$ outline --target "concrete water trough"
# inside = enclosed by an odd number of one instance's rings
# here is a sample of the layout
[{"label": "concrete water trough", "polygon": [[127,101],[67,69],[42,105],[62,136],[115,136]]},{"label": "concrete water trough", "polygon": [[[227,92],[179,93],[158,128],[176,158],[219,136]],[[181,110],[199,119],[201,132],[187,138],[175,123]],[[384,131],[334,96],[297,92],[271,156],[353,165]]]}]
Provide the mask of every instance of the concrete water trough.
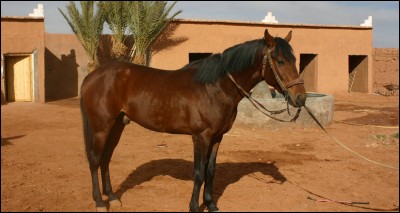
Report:
[{"label": "concrete water trough", "polygon": [[[237,117],[235,122],[249,125],[254,127],[269,128],[277,126],[288,125],[293,126],[293,125],[302,127],[307,126],[317,126],[316,123],[303,107],[300,114],[300,115],[294,124],[274,120],[263,114],[254,107],[247,98],[243,98],[243,100],[239,103]],[[334,99],[332,95],[317,93],[312,93],[308,92],[307,95],[306,105],[324,127],[332,123],[334,111]],[[286,101],[282,95],[270,89],[268,85],[264,82],[260,82],[252,91],[251,96],[266,107],[269,111],[285,109],[287,108]],[[289,105],[290,115],[286,112],[271,116],[284,120],[291,120],[297,112],[297,108],[290,106]]]}]

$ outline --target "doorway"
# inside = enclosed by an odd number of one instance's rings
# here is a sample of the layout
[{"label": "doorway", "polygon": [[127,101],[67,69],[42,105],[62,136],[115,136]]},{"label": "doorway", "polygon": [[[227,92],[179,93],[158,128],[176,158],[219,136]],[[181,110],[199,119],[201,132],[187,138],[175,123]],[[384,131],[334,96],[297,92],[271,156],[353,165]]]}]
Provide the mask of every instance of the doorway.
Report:
[{"label": "doorway", "polygon": [[8,102],[23,101],[31,102],[32,100],[33,87],[32,86],[32,70],[31,55],[26,54],[24,55],[9,55],[4,57],[6,73],[5,71],[5,79],[6,99]]},{"label": "doorway", "polygon": [[189,63],[191,63],[191,62],[205,58],[213,54],[211,53],[189,53]]},{"label": "doorway", "polygon": [[348,92],[357,92],[368,93],[368,57],[365,55],[349,55],[349,62],[348,66],[349,70],[349,75]]},{"label": "doorway", "polygon": [[317,92],[317,54],[300,54],[300,67],[299,65],[300,70],[299,71],[304,81],[304,86],[307,92]]}]

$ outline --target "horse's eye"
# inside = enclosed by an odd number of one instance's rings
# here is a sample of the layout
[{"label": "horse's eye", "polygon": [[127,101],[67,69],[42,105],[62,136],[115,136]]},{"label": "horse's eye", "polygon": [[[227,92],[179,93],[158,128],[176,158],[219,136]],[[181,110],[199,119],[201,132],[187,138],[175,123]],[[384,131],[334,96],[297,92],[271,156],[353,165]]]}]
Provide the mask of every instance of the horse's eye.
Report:
[{"label": "horse's eye", "polygon": [[284,61],[282,60],[277,60],[277,61],[279,65],[283,65],[284,63]]}]

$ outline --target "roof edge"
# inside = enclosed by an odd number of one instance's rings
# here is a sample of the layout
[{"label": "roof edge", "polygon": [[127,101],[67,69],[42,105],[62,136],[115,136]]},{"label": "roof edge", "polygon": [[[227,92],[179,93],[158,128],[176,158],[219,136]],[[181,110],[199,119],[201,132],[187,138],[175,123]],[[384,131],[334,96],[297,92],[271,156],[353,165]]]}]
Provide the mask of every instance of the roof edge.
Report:
[{"label": "roof edge", "polygon": [[26,20],[24,19],[29,20],[43,20],[46,18],[44,17],[39,17],[23,16],[1,16],[1,20]]},{"label": "roof edge", "polygon": [[175,19],[171,22],[180,23],[197,23],[201,24],[202,23],[228,25],[247,25],[262,26],[266,26],[287,27],[299,27],[320,28],[343,28],[362,29],[371,29],[374,27],[368,26],[344,25],[336,25],[314,24],[306,24],[284,23],[270,23],[256,22],[244,21],[222,20],[210,20],[190,19]]}]

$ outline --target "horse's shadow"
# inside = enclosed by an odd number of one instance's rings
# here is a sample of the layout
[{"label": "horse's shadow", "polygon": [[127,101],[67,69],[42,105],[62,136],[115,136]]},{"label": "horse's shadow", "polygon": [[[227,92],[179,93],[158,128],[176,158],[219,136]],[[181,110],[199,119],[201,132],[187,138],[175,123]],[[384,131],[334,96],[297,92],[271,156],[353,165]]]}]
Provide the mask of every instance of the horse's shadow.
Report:
[{"label": "horse's shadow", "polygon": [[[193,162],[181,159],[163,159],[159,160],[155,160],[144,164],[140,166],[135,170],[131,172],[127,178],[120,184],[120,186],[116,192],[117,196],[120,200],[122,196],[127,190],[147,181],[149,181],[153,178],[160,175],[168,175],[174,178],[184,180],[193,180]],[[279,170],[273,163],[269,164],[258,162],[230,163],[217,163],[216,168],[216,173],[213,185],[213,197],[217,203],[227,186],[238,181],[245,176],[257,172],[261,172],[262,174],[271,176],[274,180],[270,181],[263,181],[267,183],[272,183],[277,182],[282,183],[287,180],[279,171]],[[204,204],[200,207],[204,210]]]}]

